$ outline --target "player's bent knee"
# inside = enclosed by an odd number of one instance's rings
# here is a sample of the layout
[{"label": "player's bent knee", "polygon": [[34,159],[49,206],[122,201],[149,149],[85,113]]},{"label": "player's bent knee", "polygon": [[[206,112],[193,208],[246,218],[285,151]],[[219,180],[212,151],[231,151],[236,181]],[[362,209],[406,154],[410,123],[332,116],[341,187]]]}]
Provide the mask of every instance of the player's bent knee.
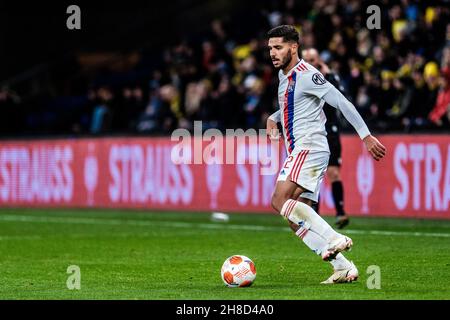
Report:
[{"label": "player's bent knee", "polygon": [[274,194],[272,195],[271,204],[272,208],[278,212],[278,213],[280,212],[278,204],[278,200],[276,194]]},{"label": "player's bent knee", "polygon": [[272,207],[279,213],[281,213],[281,210],[284,204],[289,198],[289,197],[278,192],[275,192],[272,196],[271,203]]}]

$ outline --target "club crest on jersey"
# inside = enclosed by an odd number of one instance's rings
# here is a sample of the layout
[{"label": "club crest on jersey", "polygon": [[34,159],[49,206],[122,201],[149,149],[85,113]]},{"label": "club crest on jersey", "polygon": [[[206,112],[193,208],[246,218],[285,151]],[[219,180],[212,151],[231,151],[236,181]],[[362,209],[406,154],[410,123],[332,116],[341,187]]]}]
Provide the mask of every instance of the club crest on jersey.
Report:
[{"label": "club crest on jersey", "polygon": [[312,80],[313,82],[318,85],[322,85],[326,83],[326,81],[322,74],[320,73],[315,73],[314,75],[313,73]]},{"label": "club crest on jersey", "polygon": [[294,90],[295,85],[295,81],[292,81],[289,85],[287,89],[288,92],[293,92]]}]

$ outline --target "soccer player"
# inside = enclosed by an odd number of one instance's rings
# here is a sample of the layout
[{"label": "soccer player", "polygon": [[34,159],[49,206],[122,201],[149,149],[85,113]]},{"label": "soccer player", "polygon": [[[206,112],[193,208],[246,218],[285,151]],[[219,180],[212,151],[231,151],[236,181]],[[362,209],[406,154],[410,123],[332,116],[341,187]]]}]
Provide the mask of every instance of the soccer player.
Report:
[{"label": "soccer player", "polygon": [[284,25],[271,29],[268,33],[268,47],[273,65],[279,72],[278,98],[280,109],[267,119],[267,131],[271,138],[279,137],[276,123],[281,121],[288,155],[280,171],[272,198],[272,207],[289,221],[291,227],[307,246],[326,261],[330,261],[335,272],[323,283],[338,283],[355,281],[358,277],[358,271],[353,262],[348,261],[341,252],[350,249],[353,243],[352,239],[337,232],[321,217],[315,212],[311,205],[318,200],[320,185],[327,168],[330,154],[326,136],[325,126],[326,118],[322,108],[325,103],[339,109],[355,129],[372,156],[377,161],[384,157],[386,149],[370,132],[365,123],[355,108],[316,68],[299,58],[299,34],[293,26]]},{"label": "soccer player", "polygon": [[[338,120],[337,115],[337,110],[326,103],[325,103],[323,108],[326,118],[325,129],[327,133],[327,139],[330,150],[330,156],[327,171],[327,178],[331,185],[332,195],[334,202],[336,213],[336,225],[338,229],[341,229],[348,225],[349,219],[344,210],[344,190],[340,175],[341,159],[341,146]],[[319,55],[318,51],[313,48],[302,50],[302,58],[307,62],[316,68],[324,75],[325,79],[336,87],[341,93],[345,95],[345,90],[340,81],[339,76],[332,72]],[[319,206],[319,202],[317,202],[317,207],[313,208],[318,212]]]}]

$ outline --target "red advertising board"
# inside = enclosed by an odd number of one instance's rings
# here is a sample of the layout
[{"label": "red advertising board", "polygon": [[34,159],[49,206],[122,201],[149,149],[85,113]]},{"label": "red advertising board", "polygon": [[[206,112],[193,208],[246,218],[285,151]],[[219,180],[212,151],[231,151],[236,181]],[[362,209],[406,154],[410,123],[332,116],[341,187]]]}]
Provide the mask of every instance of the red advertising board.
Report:
[{"label": "red advertising board", "polygon": [[[172,160],[173,147],[178,143],[167,138],[102,138],[96,139],[17,141],[2,141],[0,145],[0,207],[79,207],[140,208],[174,210],[238,212],[274,212],[269,205],[277,174],[261,174],[262,163],[256,161],[250,163],[257,146],[247,141],[236,144],[232,151],[232,159],[249,160],[243,164],[206,164],[204,160],[197,164],[175,164]],[[379,137],[388,149],[387,157],[379,162],[372,160],[357,136],[343,136],[342,177],[345,189],[345,208],[351,215],[450,218],[450,136],[438,135],[407,136],[403,135],[387,135]],[[321,192],[321,211],[325,214],[334,213],[330,187],[325,179]],[[203,143],[199,150],[204,151],[209,143]],[[279,151],[280,167],[284,151]]]},{"label": "red advertising board", "polygon": [[[363,143],[355,136],[346,136],[342,138],[343,150],[342,179],[345,187],[345,206],[347,211],[355,215],[382,216],[450,218],[450,136],[422,135],[386,135],[379,138],[388,150],[385,158],[378,162],[374,161],[365,150]],[[322,207],[331,213],[332,201],[329,188],[325,182],[322,189]]]}]

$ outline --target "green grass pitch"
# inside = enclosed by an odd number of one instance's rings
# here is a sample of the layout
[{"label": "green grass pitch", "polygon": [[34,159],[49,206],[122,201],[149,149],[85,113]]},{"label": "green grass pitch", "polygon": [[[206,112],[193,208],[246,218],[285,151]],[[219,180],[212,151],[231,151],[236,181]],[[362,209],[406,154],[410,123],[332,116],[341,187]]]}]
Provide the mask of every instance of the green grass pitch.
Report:
[{"label": "green grass pitch", "polygon": [[[380,218],[352,218],[351,223],[343,232],[354,239],[354,248],[345,255],[356,263],[361,276],[356,283],[335,285],[320,285],[332,273],[331,265],[324,262],[307,248],[287,227],[287,222],[277,215],[232,214],[228,223],[211,222],[209,213],[150,212],[117,210],[72,210],[0,209],[0,299],[294,299],[298,300],[315,299],[450,299],[450,221]],[[221,265],[227,257],[235,254],[247,255],[255,262],[257,271],[256,282],[250,288],[226,288],[220,277]],[[69,276],[66,269],[71,265],[79,266],[81,274],[81,290],[69,290],[65,284]],[[370,276],[366,269],[372,265],[379,265],[381,273],[381,289],[368,289],[367,281]],[[326,217],[330,224],[335,220]]]}]

